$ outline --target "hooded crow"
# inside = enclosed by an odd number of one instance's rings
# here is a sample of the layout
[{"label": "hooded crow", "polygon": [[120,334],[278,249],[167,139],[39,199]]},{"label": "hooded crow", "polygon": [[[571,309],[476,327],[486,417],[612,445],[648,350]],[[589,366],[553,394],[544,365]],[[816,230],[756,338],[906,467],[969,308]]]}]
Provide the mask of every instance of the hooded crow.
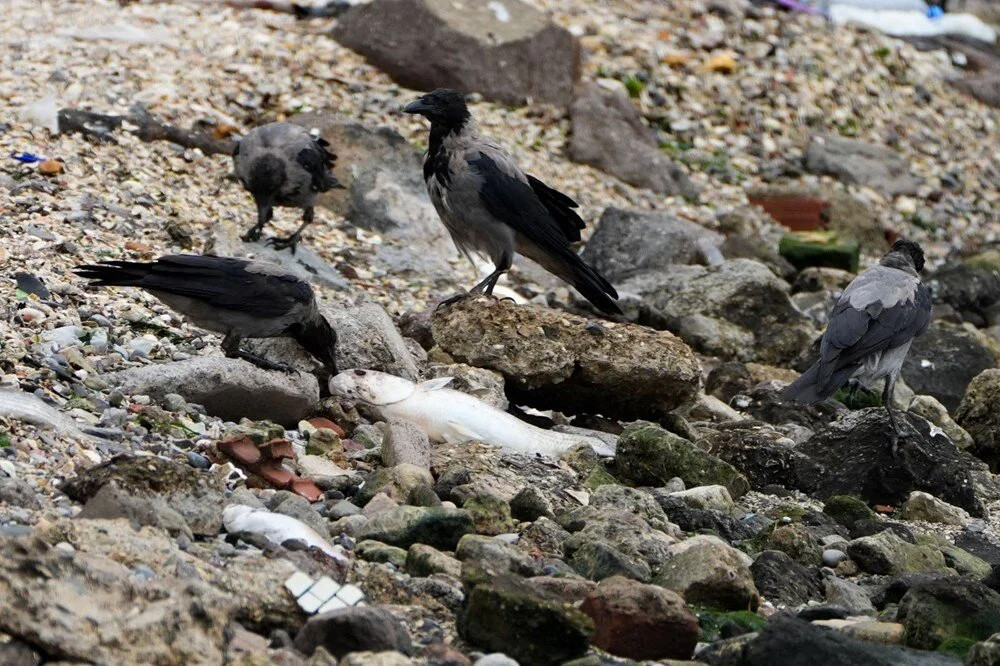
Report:
[{"label": "hooded crow", "polygon": [[244,187],[254,198],[258,211],[258,221],[243,237],[243,241],[257,241],[265,224],[272,219],[274,206],[302,208],[303,212],[302,224],[294,233],[284,239],[271,239],[268,243],[278,249],[289,248],[294,249],[304,229],[313,221],[316,194],[341,186],[331,171],[337,156],[328,150],[329,143],[301,126],[285,122],[276,122],[253,129],[238,142],[233,152],[235,173]]},{"label": "hooded crow", "polygon": [[108,261],[93,265],[78,266],[73,272],[92,281],[90,286],[127,286],[145,289],[171,308],[185,315],[198,326],[224,335],[221,346],[227,357],[244,359],[264,369],[292,370],[286,366],[269,361],[240,348],[242,338],[291,337],[320,361],[333,376],[337,374],[335,353],[336,333],[319,311],[310,285],[275,264],[228,257],[189,255],[168,255],[149,263],[122,261]]},{"label": "hooded crow", "polygon": [[515,251],[526,256],[573,286],[596,307],[608,314],[621,313],[614,287],[575,253],[569,244],[580,240],[584,223],[575,210],[576,202],[522,171],[514,161],[498,144],[479,134],[461,93],[449,89],[436,89],[405,107],[404,112],[423,115],[431,122],[429,147],[423,170],[431,200],[457,246],[464,254],[478,253],[492,260],[496,269],[472,289],[472,293],[491,294],[499,277],[511,267]]},{"label": "hooded crow", "polygon": [[847,382],[853,381],[852,389],[881,379],[885,381],[882,399],[896,438],[902,437],[892,410],[894,385],[913,339],[925,331],[930,320],[931,298],[929,289],[920,282],[919,273],[924,265],[924,253],[917,243],[906,240],[897,240],[879,264],[863,272],[849,284],[831,313],[829,324],[821,340],[819,360],[781,393],[781,400],[804,404],[813,404],[828,397]]}]

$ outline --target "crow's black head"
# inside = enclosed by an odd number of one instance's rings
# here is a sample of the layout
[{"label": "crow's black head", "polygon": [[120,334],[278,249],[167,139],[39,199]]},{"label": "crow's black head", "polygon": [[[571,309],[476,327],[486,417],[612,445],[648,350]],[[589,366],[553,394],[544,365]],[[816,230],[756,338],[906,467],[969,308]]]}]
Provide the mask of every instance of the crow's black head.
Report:
[{"label": "crow's black head", "polygon": [[322,315],[318,314],[310,321],[295,325],[288,331],[296,341],[322,363],[331,376],[338,374],[338,370],[336,358],[336,351],[337,335],[335,330]]},{"label": "crow's black head", "polygon": [[919,273],[923,269],[925,262],[924,253],[920,245],[913,241],[901,239],[895,242],[890,249],[890,253],[898,253],[906,255],[910,258],[915,269]]},{"label": "crow's black head", "polygon": [[463,95],[457,91],[450,89],[440,88],[422,96],[404,108],[404,112],[423,115],[434,124],[455,128],[460,127],[470,118],[469,112]]}]

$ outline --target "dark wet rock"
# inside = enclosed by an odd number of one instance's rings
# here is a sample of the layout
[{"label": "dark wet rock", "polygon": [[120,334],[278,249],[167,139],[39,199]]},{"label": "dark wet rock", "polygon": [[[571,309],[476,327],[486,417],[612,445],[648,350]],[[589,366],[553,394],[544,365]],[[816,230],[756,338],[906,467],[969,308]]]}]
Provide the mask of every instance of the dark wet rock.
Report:
[{"label": "dark wet rock", "polygon": [[811,567],[820,566],[822,549],[815,537],[811,534],[807,526],[800,523],[791,523],[784,525],[780,524],[775,527],[768,536],[766,543],[767,548],[785,553],[793,560],[801,564]]},{"label": "dark wet rock", "polygon": [[388,563],[392,564],[398,568],[402,568],[406,564],[408,551],[394,546],[390,546],[374,540],[365,540],[357,543],[355,550],[358,557],[366,561],[377,563]]},{"label": "dark wet rock", "polygon": [[615,655],[637,660],[674,659],[689,659],[700,635],[697,619],[686,607],[683,599],[677,594],[652,585],[646,585],[615,576],[604,581],[584,599],[580,609],[593,620],[596,630],[591,640],[592,644]]},{"label": "dark wet rock", "polygon": [[552,23],[544,13],[522,2],[508,2],[504,7],[505,20],[485,4],[463,7],[426,0],[378,0],[372,4],[353,6],[339,18],[331,34],[337,41],[363,55],[374,65],[404,87],[421,90],[447,87],[468,92],[478,92],[490,99],[517,104],[529,99],[565,106],[569,103],[574,85],[579,75],[580,51],[577,41],[567,30]]},{"label": "dark wet rock", "polygon": [[848,532],[851,539],[857,539],[862,537],[871,536],[885,532],[891,533],[903,540],[909,543],[915,543],[917,542],[913,531],[906,524],[890,520],[883,520],[875,517],[856,521]]},{"label": "dark wet rock", "polygon": [[600,581],[617,576],[640,581],[649,581],[651,577],[651,571],[649,565],[644,561],[628,557],[616,548],[608,543],[594,540],[586,542],[576,550],[568,561],[575,571],[589,580]]},{"label": "dark wet rock", "polygon": [[745,364],[737,361],[730,361],[719,365],[710,372],[706,380],[705,392],[718,398],[729,405],[734,396],[749,391],[754,383],[751,375]]},{"label": "dark wet rock", "polygon": [[467,534],[460,539],[455,551],[455,557],[460,561],[476,561],[481,567],[495,575],[506,573],[513,573],[520,576],[534,576],[539,574],[541,568],[538,562],[526,553],[515,546],[493,537],[476,534]]},{"label": "dark wet rock", "polygon": [[470,298],[436,310],[433,319],[434,338],[438,345],[455,359],[473,366],[489,368],[505,375],[507,395],[518,404],[557,409],[567,413],[592,412],[615,418],[659,417],[692,399],[700,384],[700,367],[691,350],[682,342],[668,333],[631,325],[592,321],[552,310],[530,306],[518,306],[499,300]]},{"label": "dark wet rock", "polygon": [[863,141],[828,134],[813,137],[807,149],[805,163],[807,169],[815,173],[829,174],[848,184],[870,187],[885,195],[915,194],[919,185],[919,180],[909,174],[909,166],[899,154],[888,148],[867,143]]},{"label": "dark wet rock", "polygon": [[657,489],[652,494],[670,520],[687,532],[713,532],[731,544],[759,536],[773,521],[761,515],[746,516],[739,518],[713,510],[699,509],[688,506],[682,499]]},{"label": "dark wet rock", "polygon": [[872,604],[881,611],[891,604],[898,604],[905,595],[911,588],[931,582],[955,579],[953,572],[945,573],[914,573],[895,575],[883,580],[871,593]]},{"label": "dark wet rock", "polygon": [[552,505],[542,492],[533,486],[525,486],[510,501],[511,514],[515,519],[527,522],[533,522],[541,517],[553,517]]},{"label": "dark wet rock", "polygon": [[1000,545],[986,534],[982,532],[974,532],[966,530],[957,534],[954,539],[955,545],[984,560],[994,567],[1000,566]]},{"label": "dark wet rock", "polygon": [[776,617],[769,621],[760,634],[731,639],[736,644],[732,646],[722,643],[713,645],[698,655],[698,659],[712,666],[813,666],[819,664],[834,666],[854,666],[862,664],[866,666],[959,666],[962,662],[949,655],[924,652],[892,646],[883,645],[850,637],[841,632],[809,623],[804,620],[784,617]]},{"label": "dark wet rock", "polygon": [[407,572],[414,576],[425,577],[438,573],[447,574],[459,579],[461,573],[461,562],[457,559],[446,554],[430,546],[422,544],[414,544],[408,549],[405,567]]},{"label": "dark wet rock", "polygon": [[578,87],[570,108],[572,131],[567,153],[572,160],[593,166],[634,186],[647,188],[659,193],[697,198],[700,188],[690,180],[683,168],[666,157],[660,149],[655,133],[643,123],[638,110],[622,90],[608,90],[595,82]]},{"label": "dark wet rock", "polygon": [[862,587],[851,581],[832,575],[828,575],[821,581],[826,600],[829,603],[846,609],[849,615],[875,615],[876,611],[867,592]]},{"label": "dark wet rock", "polygon": [[352,652],[393,650],[405,654],[411,653],[411,641],[405,626],[385,609],[371,606],[356,606],[332,611],[311,617],[295,637],[294,647],[300,652],[311,656],[319,646],[332,655],[339,658]]},{"label": "dark wet rock", "polygon": [[585,507],[561,517],[574,533],[563,541],[562,547],[567,555],[573,556],[577,550],[592,542],[600,545],[587,551],[587,560],[569,559],[574,567],[580,566],[585,571],[609,571],[597,567],[621,564],[623,559],[629,564],[617,573],[654,571],[659,570],[671,556],[671,549],[675,540],[662,531],[655,529],[643,518],[633,513],[606,508]]},{"label": "dark wet rock", "polygon": [[813,431],[818,431],[847,412],[848,408],[841,403],[832,399],[828,399],[812,405],[798,405],[780,400],[779,396],[785,385],[777,380],[758,384],[747,390],[740,393],[732,402],[740,411],[759,421],[778,426],[790,424],[798,425]]},{"label": "dark wet rock", "polygon": [[474,532],[474,524],[469,513],[460,509],[403,506],[381,512],[371,517],[361,528],[357,536],[359,540],[372,539],[403,548],[408,548],[415,543],[421,543],[443,550],[453,550],[462,536]]},{"label": "dark wet rock", "polygon": [[102,489],[113,485],[121,495],[130,495],[140,500],[151,502],[152,517],[157,520],[166,516],[164,508],[180,516],[194,535],[214,537],[220,532],[222,521],[222,509],[225,501],[222,485],[216,477],[188,466],[151,456],[118,456],[106,462],[83,471],[63,484],[60,489],[73,500],[85,504],[96,498]]},{"label": "dark wet rock", "polygon": [[865,502],[856,497],[845,495],[835,495],[826,500],[823,507],[823,512],[831,517],[839,524],[851,530],[858,521],[874,519],[876,515]]},{"label": "dark wet rock", "polygon": [[244,417],[254,420],[269,420],[286,425],[293,425],[310,414],[319,403],[319,388],[316,378],[311,374],[300,372],[292,374],[261,369],[243,360],[220,357],[200,356],[183,361],[147,365],[105,375],[104,379],[111,385],[127,395],[148,395],[154,400],[162,400],[168,393],[179,393],[190,403],[202,405],[209,414],[228,420],[237,421]]},{"label": "dark wet rock", "polygon": [[891,429],[883,408],[872,408],[850,412],[796,449],[818,463],[816,476],[802,478],[800,489],[822,499],[838,495],[853,495],[870,504],[900,505],[914,489],[925,491],[976,516],[984,515],[983,502],[976,496],[972,472],[984,468],[983,464],[967,454],[960,452],[946,436],[922,418],[906,413],[896,415],[900,425],[910,436],[899,444],[897,454],[893,456]]},{"label": "dark wet rock", "polygon": [[1000,411],[997,407],[1000,403],[1000,369],[987,369],[975,377],[968,386],[960,404],[955,412],[955,419],[961,427],[965,429],[973,439],[974,444],[970,451],[982,460],[988,463],[994,472],[1000,469]]},{"label": "dark wet rock", "polygon": [[502,651],[521,663],[543,666],[555,665],[583,655],[587,650],[594,623],[587,616],[554,596],[532,587],[530,583],[513,578],[499,578],[488,584],[478,585],[469,592],[467,603],[459,618],[458,629],[463,639],[473,646],[487,650]]},{"label": "dark wet rock", "polygon": [[811,600],[820,600],[824,598],[818,574],[794,560],[785,553],[777,550],[765,550],[757,556],[750,568],[757,589],[761,596],[769,601],[790,606],[797,606],[807,603]]},{"label": "dark wet rock", "polygon": [[476,533],[491,536],[512,532],[515,528],[511,515],[510,507],[508,503],[490,492],[479,492],[466,499],[462,504],[462,508],[470,514],[473,520]]},{"label": "dark wet rock", "polygon": [[922,649],[935,649],[948,639],[963,639],[983,640],[1000,630],[1000,594],[980,583],[969,579],[952,578],[915,585],[908,590],[899,603],[897,619],[906,628],[905,645]]},{"label": "dark wet rock", "polygon": [[702,450],[690,441],[652,424],[638,423],[626,428],[619,440],[615,462],[617,475],[623,480],[641,486],[664,486],[671,478],[680,477],[688,486],[711,485],[724,485],[733,498],[739,498],[751,488],[747,479],[730,464]]},{"label": "dark wet rock", "polygon": [[933,321],[924,334],[914,340],[904,363],[901,375],[909,387],[918,394],[927,394],[936,398],[952,412],[957,409],[971,381],[984,370],[1000,366],[1000,348],[983,333],[972,327],[944,321]]},{"label": "dark wet rock", "polygon": [[5,475],[0,477],[0,503],[27,509],[42,509],[42,504],[33,488],[25,481],[15,478],[10,478]]},{"label": "dark wet rock", "polygon": [[710,540],[705,537],[696,537],[697,543],[688,544],[667,561],[662,570],[654,579],[653,583],[681,594],[688,604],[731,610],[746,609],[755,610],[760,600],[752,575],[744,559],[745,555],[718,540]]},{"label": "dark wet rock", "polygon": [[698,351],[724,359],[779,364],[790,363],[806,350],[817,335],[807,317],[789,299],[789,285],[777,277],[763,264],[747,259],[733,259],[714,267],[678,266],[663,274],[640,274],[617,285],[621,291],[637,293],[654,317],[665,323]]},{"label": "dark wet rock", "polygon": [[1000,274],[982,267],[959,263],[939,269],[927,280],[936,303],[945,303],[960,315],[964,321],[983,328],[1000,322]]},{"label": "dark wet rock", "polygon": [[819,473],[817,464],[797,450],[793,441],[770,426],[759,422],[749,420],[719,424],[705,434],[704,442],[709,453],[728,463],[745,475],[754,489],[760,489],[769,485],[779,485],[789,489],[802,488]]},{"label": "dark wet rock", "polygon": [[847,544],[846,551],[863,572],[875,574],[892,575],[927,572],[946,572],[947,565],[940,550],[932,546],[913,544],[905,541],[888,530],[872,536],[858,538]]},{"label": "dark wet rock", "polygon": [[673,265],[704,263],[704,249],[716,248],[723,242],[722,236],[693,222],[680,218],[665,211],[632,211],[612,207],[605,210],[581,256],[610,281],[614,282],[628,278],[636,274],[669,270]]}]

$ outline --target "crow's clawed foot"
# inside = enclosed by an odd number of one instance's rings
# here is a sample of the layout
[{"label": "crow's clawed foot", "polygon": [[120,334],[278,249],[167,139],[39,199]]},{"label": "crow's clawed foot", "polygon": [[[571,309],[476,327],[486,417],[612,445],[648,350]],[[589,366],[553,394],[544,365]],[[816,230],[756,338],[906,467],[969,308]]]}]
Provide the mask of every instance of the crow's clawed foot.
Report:
[{"label": "crow's clawed foot", "polygon": [[232,356],[246,361],[264,370],[277,371],[292,374],[297,373],[296,369],[286,364],[274,362],[252,353],[244,350],[237,350]]},{"label": "crow's clawed foot", "polygon": [[469,292],[461,292],[442,300],[436,305],[435,310],[439,309],[446,306],[451,305],[475,296],[476,294]]},{"label": "crow's clawed foot", "polygon": [[272,238],[265,242],[267,245],[279,251],[287,248],[290,249],[292,254],[295,254],[297,245],[301,238],[301,234],[296,233],[284,238]]},{"label": "crow's clawed foot", "polygon": [[244,242],[255,242],[259,240],[261,235],[261,228],[256,226],[249,230],[241,237]]}]

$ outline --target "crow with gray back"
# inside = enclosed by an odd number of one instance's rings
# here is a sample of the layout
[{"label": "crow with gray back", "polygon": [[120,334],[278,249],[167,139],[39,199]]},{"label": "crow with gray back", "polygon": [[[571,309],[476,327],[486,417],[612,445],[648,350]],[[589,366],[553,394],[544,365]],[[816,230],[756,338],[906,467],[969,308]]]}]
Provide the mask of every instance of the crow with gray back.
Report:
[{"label": "crow with gray back", "polygon": [[899,239],[879,263],[856,277],[845,290],[832,312],[828,326],[822,337],[819,360],[782,392],[780,399],[802,404],[814,404],[832,395],[839,388],[851,381],[851,395],[861,386],[884,379],[883,403],[896,438],[903,438],[892,410],[894,386],[913,339],[925,331],[930,321],[931,297],[929,289],[920,282],[919,273],[924,265],[924,254],[918,243]]},{"label": "crow with gray back", "polygon": [[267,242],[277,249],[291,248],[293,252],[304,230],[314,219],[314,205],[318,194],[341,186],[331,172],[337,156],[328,150],[328,142],[298,125],[285,122],[276,122],[253,129],[238,142],[233,153],[235,173],[244,187],[254,198],[258,211],[257,223],[243,236],[243,241],[252,242],[258,240],[264,225],[272,219],[274,206],[299,208],[303,210],[302,225],[289,237],[272,239]]},{"label": "crow with gray back", "polygon": [[462,95],[454,90],[438,89],[409,104],[403,111],[426,117],[431,123],[429,147],[423,169],[431,200],[457,247],[468,256],[475,252],[492,260],[496,269],[470,291],[491,295],[499,277],[511,267],[515,252],[524,255],[573,286],[597,308],[608,314],[620,314],[615,288],[594,269],[582,261],[570,245],[580,239],[584,223],[575,210],[578,206],[573,200],[522,171],[514,161],[498,144],[479,134]]},{"label": "crow with gray back", "polygon": [[310,285],[279,266],[271,263],[224,257],[189,255],[168,255],[149,263],[125,261],[110,261],[76,267],[73,272],[92,281],[90,286],[126,286],[143,288],[200,327],[223,334],[222,349],[228,357],[244,359],[264,369],[293,370],[287,366],[278,364],[241,349],[240,344],[243,338],[291,337],[321,362],[333,376],[338,373],[335,355],[336,333],[319,311]]}]

